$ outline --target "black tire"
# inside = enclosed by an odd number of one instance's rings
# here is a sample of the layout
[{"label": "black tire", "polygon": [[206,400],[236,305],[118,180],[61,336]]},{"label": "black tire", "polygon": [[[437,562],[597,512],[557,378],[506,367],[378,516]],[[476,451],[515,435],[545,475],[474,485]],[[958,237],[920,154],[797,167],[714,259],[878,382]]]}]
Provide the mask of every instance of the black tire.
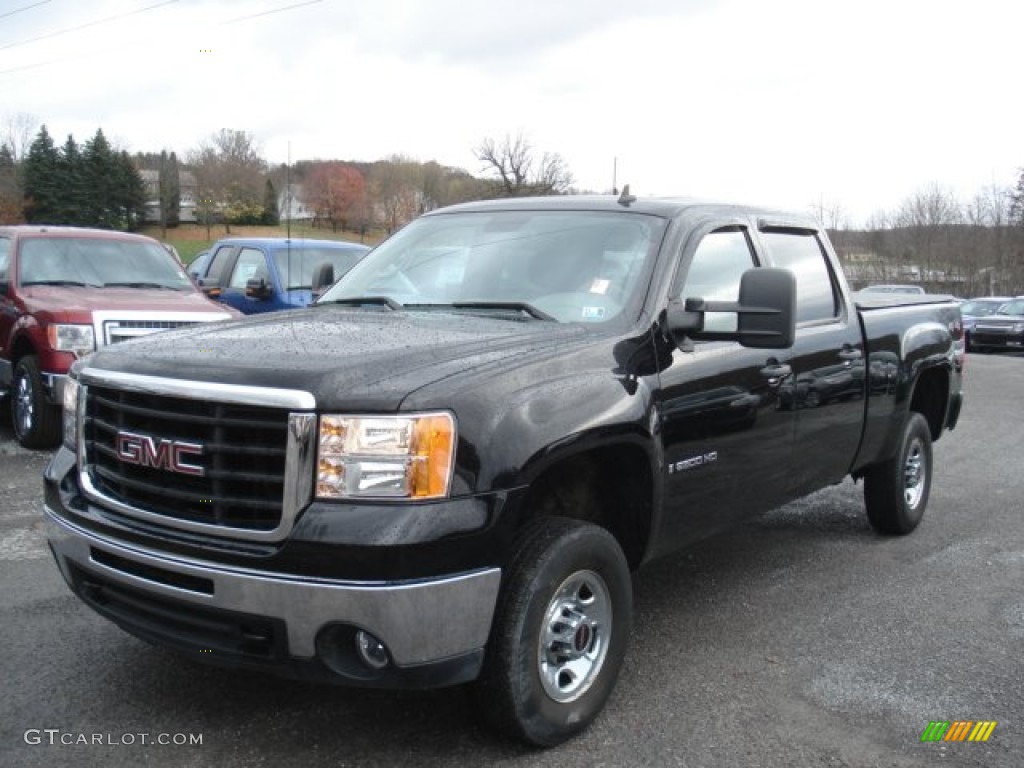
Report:
[{"label": "black tire", "polygon": [[864,495],[868,521],[878,533],[893,535],[904,535],[913,531],[919,524],[924,514],[929,497],[932,474],[932,445],[930,429],[924,416],[912,411],[906,420],[897,452],[892,458],[869,469],[865,475]]},{"label": "black tire", "polygon": [[20,359],[14,369],[10,399],[11,415],[15,434],[20,444],[29,449],[51,449],[59,445],[62,415],[60,407],[47,402],[35,355],[27,355]]},{"label": "black tire", "polygon": [[540,518],[529,526],[520,540],[503,585],[480,678],[475,684],[477,709],[486,724],[504,734],[535,746],[552,747],[583,731],[600,713],[613,689],[627,649],[632,609],[632,583],[628,564],[616,539],[600,526],[563,518]]}]

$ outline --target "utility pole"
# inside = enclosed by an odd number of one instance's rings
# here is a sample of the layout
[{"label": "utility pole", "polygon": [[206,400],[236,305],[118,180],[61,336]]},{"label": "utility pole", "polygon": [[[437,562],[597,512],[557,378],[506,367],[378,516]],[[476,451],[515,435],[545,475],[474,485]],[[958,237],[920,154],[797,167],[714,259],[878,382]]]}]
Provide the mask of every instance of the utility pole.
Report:
[{"label": "utility pole", "polygon": [[290,177],[291,156],[290,149],[290,140],[287,144],[286,184],[286,193],[285,197],[286,207],[286,236],[290,241],[291,233],[292,205],[292,187]]}]

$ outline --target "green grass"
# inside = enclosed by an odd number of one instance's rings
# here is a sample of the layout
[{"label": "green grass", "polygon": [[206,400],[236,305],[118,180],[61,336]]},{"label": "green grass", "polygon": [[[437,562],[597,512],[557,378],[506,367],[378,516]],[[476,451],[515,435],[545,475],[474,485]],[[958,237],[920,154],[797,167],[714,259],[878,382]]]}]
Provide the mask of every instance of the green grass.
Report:
[{"label": "green grass", "polygon": [[[244,226],[232,225],[230,233],[226,233],[224,225],[216,225],[211,227],[208,240],[206,227],[192,224],[167,229],[166,237],[162,237],[162,232],[160,226],[147,226],[140,229],[141,233],[174,246],[185,265],[191,263],[200,252],[209,248],[218,240],[224,237],[288,237],[288,230],[285,225],[273,226]],[[365,240],[361,240],[359,234],[354,232],[334,232],[329,228],[315,228],[309,225],[293,224],[289,233],[293,239],[309,238],[355,242],[363,242],[368,245],[375,245],[385,238],[385,232],[374,230],[367,234]]]}]

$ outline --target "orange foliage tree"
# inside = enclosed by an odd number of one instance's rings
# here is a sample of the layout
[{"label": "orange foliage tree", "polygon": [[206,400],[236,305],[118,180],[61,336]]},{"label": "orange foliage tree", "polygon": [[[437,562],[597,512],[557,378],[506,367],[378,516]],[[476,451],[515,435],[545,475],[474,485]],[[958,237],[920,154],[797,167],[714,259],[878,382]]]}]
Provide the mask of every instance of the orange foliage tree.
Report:
[{"label": "orange foliage tree", "polygon": [[303,202],[314,214],[315,220],[330,222],[333,231],[337,231],[339,226],[343,231],[361,217],[366,207],[366,185],[363,176],[355,167],[339,162],[326,162],[315,165],[309,172],[303,184]]}]

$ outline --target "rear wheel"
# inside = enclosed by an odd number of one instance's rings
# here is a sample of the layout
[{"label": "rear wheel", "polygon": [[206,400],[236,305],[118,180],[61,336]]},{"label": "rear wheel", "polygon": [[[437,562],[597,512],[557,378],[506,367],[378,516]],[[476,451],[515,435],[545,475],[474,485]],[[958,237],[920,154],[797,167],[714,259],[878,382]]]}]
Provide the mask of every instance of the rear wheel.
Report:
[{"label": "rear wheel", "polygon": [[40,449],[50,449],[56,447],[60,438],[61,416],[60,408],[47,402],[41,377],[35,355],[28,355],[21,358],[15,367],[10,398],[13,427],[18,440],[25,448]]},{"label": "rear wheel", "polygon": [[929,496],[932,472],[932,446],[930,429],[924,416],[912,411],[905,423],[897,453],[892,458],[869,469],[865,475],[864,497],[868,519],[873,528],[880,533],[899,535],[907,534],[915,529],[923,517]]},{"label": "rear wheel", "polygon": [[628,564],[617,542],[609,532],[593,524],[561,518],[542,518],[532,524],[521,540],[503,586],[482,673],[476,685],[479,712],[489,724],[505,734],[537,746],[555,746],[583,730],[598,716],[614,687],[628,644],[632,606],[631,579]]}]

